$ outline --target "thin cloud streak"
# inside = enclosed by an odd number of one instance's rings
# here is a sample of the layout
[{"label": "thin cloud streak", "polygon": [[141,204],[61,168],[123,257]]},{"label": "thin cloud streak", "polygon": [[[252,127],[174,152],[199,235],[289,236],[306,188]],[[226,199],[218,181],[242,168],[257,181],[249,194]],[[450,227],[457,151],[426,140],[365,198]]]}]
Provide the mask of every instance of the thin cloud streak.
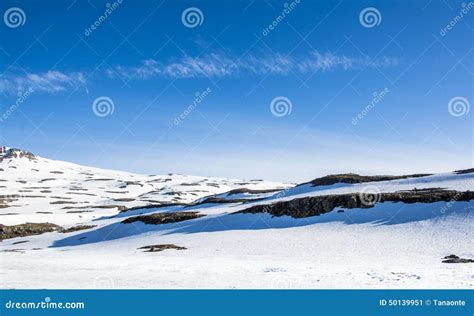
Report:
[{"label": "thin cloud streak", "polygon": [[175,78],[225,77],[251,75],[287,75],[293,72],[300,73],[321,72],[341,70],[351,70],[365,68],[384,68],[397,66],[400,61],[396,58],[384,56],[373,60],[367,57],[357,57],[335,54],[330,52],[322,53],[314,51],[304,58],[298,59],[278,53],[263,57],[249,55],[243,58],[232,58],[228,55],[217,53],[208,54],[201,57],[186,56],[176,61],[161,62],[154,59],[145,60],[138,66],[131,67],[119,66],[106,71],[109,77],[114,78],[118,76],[129,79],[147,79],[156,77]]},{"label": "thin cloud streak", "polygon": [[[330,52],[322,53],[313,50],[307,57],[298,59],[278,53],[261,57],[251,55],[241,58],[233,58],[228,55],[217,53],[208,54],[200,57],[185,56],[180,59],[164,62],[153,59],[144,60],[139,66],[131,67],[119,66],[105,71],[108,78],[145,79],[160,77],[170,79],[180,78],[235,77],[267,75],[288,75],[292,73],[305,73],[324,72],[341,70],[345,71],[364,68],[384,68],[397,66],[400,61],[396,58],[384,56],[373,60],[367,57],[357,57],[335,54]],[[79,88],[83,88],[87,92],[87,79],[83,72],[64,72],[53,70],[40,73],[26,73],[19,76],[17,69],[14,74],[12,71],[0,77],[0,93],[7,94],[18,94],[32,88],[35,92],[52,93],[57,93]]]},{"label": "thin cloud streak", "polygon": [[37,92],[52,93],[56,93],[65,91],[83,86],[87,93],[87,85],[86,87],[87,80],[82,72],[68,73],[57,71],[50,71],[40,73],[27,73],[23,75],[17,75],[7,74],[0,77],[0,92],[6,94],[16,94],[31,89]]}]

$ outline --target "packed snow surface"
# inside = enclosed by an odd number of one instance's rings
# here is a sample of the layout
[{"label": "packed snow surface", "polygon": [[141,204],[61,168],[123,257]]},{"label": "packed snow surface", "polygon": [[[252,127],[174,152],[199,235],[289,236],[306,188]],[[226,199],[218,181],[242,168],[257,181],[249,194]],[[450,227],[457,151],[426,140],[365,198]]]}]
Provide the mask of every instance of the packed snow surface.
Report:
[{"label": "packed snow surface", "polygon": [[[179,203],[189,203],[206,196],[227,192],[233,189],[246,188],[255,190],[272,189],[282,189],[289,186],[284,184],[260,180],[245,180],[191,176],[175,174],[163,175],[144,175],[87,167],[65,162],[51,160],[39,157],[30,158],[26,157],[14,157],[0,161],[0,210],[4,210],[0,219],[1,224],[10,225],[28,222],[53,222],[60,225],[70,225],[94,219],[101,216],[116,214],[118,209],[156,204]],[[2,198],[6,199],[1,203]]]},{"label": "packed snow surface", "polygon": [[[255,180],[249,181],[220,179],[179,175],[147,176],[86,167],[40,158],[16,158],[0,161],[3,205],[0,223],[6,225],[34,222],[49,222],[68,227],[81,224],[95,227],[70,233],[53,232],[40,235],[2,240],[0,278],[3,288],[471,288],[474,280],[473,264],[442,264],[442,258],[451,254],[474,259],[473,239],[474,202],[398,203],[380,203],[369,209],[338,209],[322,215],[298,219],[285,216],[275,217],[265,213],[255,214],[234,213],[250,206],[309,196],[359,192],[373,185],[381,192],[430,188],[444,188],[462,191],[473,190],[474,173],[450,173],[417,178],[358,184],[337,184],[329,186],[314,187],[308,184],[292,187],[286,184]],[[205,216],[176,223],[148,225],[138,221],[126,224],[121,221],[133,216],[182,211],[197,212]],[[146,252],[139,247],[158,244],[173,244],[187,249],[183,250],[170,249],[159,252]],[[249,201],[230,203],[197,203],[191,206],[177,204],[203,201],[207,197],[232,200],[241,199]],[[145,206],[149,204],[164,205],[119,212],[119,207]],[[241,192],[227,194],[232,190],[245,188]],[[280,192],[266,192],[274,189]]]}]

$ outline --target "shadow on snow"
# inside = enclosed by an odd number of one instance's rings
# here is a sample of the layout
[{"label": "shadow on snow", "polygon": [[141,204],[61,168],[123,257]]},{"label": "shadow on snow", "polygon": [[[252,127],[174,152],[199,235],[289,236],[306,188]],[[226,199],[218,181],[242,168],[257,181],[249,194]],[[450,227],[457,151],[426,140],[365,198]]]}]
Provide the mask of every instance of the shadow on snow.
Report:
[{"label": "shadow on snow", "polygon": [[[155,225],[147,225],[141,222],[135,222],[128,224],[118,222],[103,226],[91,231],[76,234],[54,242],[53,247],[73,246],[124,238],[144,234],[157,234],[161,235],[176,234],[190,234],[208,232],[216,232],[234,230],[252,230],[289,228],[324,223],[336,222],[350,225],[354,224],[385,225],[393,225],[432,219],[441,220],[448,216],[455,215],[461,218],[473,216],[474,202],[470,202],[455,202],[449,208],[446,202],[409,204],[399,203],[382,203],[368,209],[353,209],[340,211],[334,210],[328,213],[317,216],[296,219],[288,216],[274,217],[266,213],[252,214],[245,214],[241,213],[235,214],[213,214],[200,218],[176,223]],[[159,211],[188,211],[190,208],[174,208],[142,210],[144,214]],[[217,209],[222,208],[222,205],[215,205],[211,207],[206,204],[206,210],[213,207]],[[200,210],[198,206],[191,208],[196,211]],[[138,214],[127,214],[127,216]],[[120,214],[120,218],[125,217]]]}]

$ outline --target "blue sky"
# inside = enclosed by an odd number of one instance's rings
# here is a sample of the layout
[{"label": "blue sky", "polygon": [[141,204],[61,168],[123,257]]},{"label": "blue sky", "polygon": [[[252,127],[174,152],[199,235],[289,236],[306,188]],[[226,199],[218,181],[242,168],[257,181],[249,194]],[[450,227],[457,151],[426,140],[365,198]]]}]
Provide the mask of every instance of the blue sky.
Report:
[{"label": "blue sky", "polygon": [[[0,143],[29,150],[44,157],[100,167],[152,174],[174,173],[287,181],[300,181],[335,172],[382,173],[438,172],[473,166],[472,112],[467,112],[473,100],[473,4],[454,1],[399,1],[124,1],[30,1],[2,1],[0,8],[4,19],[0,25],[0,103]],[[113,110],[97,115],[93,108],[94,101],[101,96],[113,101]],[[197,7],[197,26],[182,19],[184,10]],[[9,8],[21,8],[20,22],[5,20]],[[282,103],[271,109],[273,99],[284,96]],[[362,14],[367,7],[369,16]]]}]

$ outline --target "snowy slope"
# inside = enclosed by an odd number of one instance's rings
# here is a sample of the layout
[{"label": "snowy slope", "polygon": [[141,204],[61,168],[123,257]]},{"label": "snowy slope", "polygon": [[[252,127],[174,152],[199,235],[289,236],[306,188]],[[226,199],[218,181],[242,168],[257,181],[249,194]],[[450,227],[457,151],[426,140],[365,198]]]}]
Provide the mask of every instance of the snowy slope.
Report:
[{"label": "snowy slope", "polygon": [[[1,209],[0,224],[47,221],[68,227],[80,223],[95,227],[68,233],[54,232],[2,240],[0,279],[4,288],[90,288],[101,287],[124,288],[471,288],[474,280],[473,263],[459,264],[442,264],[442,258],[452,254],[467,258],[474,258],[473,244],[474,200],[424,203],[383,202],[369,208],[338,209],[325,214],[297,219],[287,216],[273,217],[266,213],[251,214],[237,213],[254,205],[271,204],[303,197],[372,191],[391,192],[430,188],[441,188],[460,191],[474,191],[474,172],[457,172],[396,180],[350,184],[340,183],[323,186],[302,185],[291,187],[278,183],[207,178],[178,175],[146,176],[79,166],[37,157],[33,159],[14,157],[0,162],[4,189],[11,195],[17,195],[20,190],[34,190],[26,194],[45,196],[41,198],[24,197],[8,202],[8,207]],[[201,217],[162,224],[146,224],[141,221],[126,221],[139,216],[181,214],[195,212]],[[74,207],[87,206],[88,213],[68,213],[63,204],[50,204],[60,199],[53,196],[70,197]],[[170,249],[155,253],[145,252],[141,246],[173,244],[186,250]],[[157,206],[120,212],[117,207],[102,209],[100,205],[134,206],[149,204]],[[95,194],[86,196],[70,194],[72,188],[81,188],[82,192]],[[129,201],[117,201],[116,196],[133,199]],[[37,214],[39,208],[54,214]],[[31,189],[45,185],[49,189]],[[41,182],[45,177],[55,179]],[[279,187],[278,192],[268,192]]]},{"label": "snowy slope", "polygon": [[65,162],[51,160],[35,156],[25,156],[25,152],[16,150],[11,152],[8,158],[0,159],[0,209],[1,213],[0,224],[12,225],[27,222],[51,222],[62,225],[69,225],[83,222],[102,216],[116,214],[118,209],[156,204],[179,203],[190,203],[203,197],[229,191],[233,189],[244,188],[257,190],[264,189],[282,189],[288,185],[259,180],[246,181],[234,179],[213,178],[181,175],[175,174],[149,176],[82,166]]},{"label": "snowy slope", "polygon": [[[213,216],[181,223],[163,225],[121,224],[108,220],[95,222],[101,228],[69,234],[51,233],[3,241],[2,251],[17,249],[17,252],[3,252],[0,278],[5,288],[94,288],[98,287],[125,288],[471,288],[473,284],[472,264],[449,265],[441,262],[441,258],[453,253],[465,257],[474,258],[472,243],[473,203],[460,202],[451,207],[445,214],[434,217],[431,209],[440,209],[443,205],[404,205],[395,207],[383,203],[370,210],[349,210],[343,213],[333,213],[305,219],[273,218],[265,214],[217,215],[219,206],[212,206],[208,212]],[[148,245],[169,243],[184,247],[188,250],[168,250],[156,253],[147,253],[137,248]],[[422,213],[413,219],[412,213]],[[395,218],[409,220],[400,223]],[[29,241],[21,244],[13,244],[21,241]],[[222,211],[230,211],[226,206]],[[374,220],[381,217],[383,221]]]}]

